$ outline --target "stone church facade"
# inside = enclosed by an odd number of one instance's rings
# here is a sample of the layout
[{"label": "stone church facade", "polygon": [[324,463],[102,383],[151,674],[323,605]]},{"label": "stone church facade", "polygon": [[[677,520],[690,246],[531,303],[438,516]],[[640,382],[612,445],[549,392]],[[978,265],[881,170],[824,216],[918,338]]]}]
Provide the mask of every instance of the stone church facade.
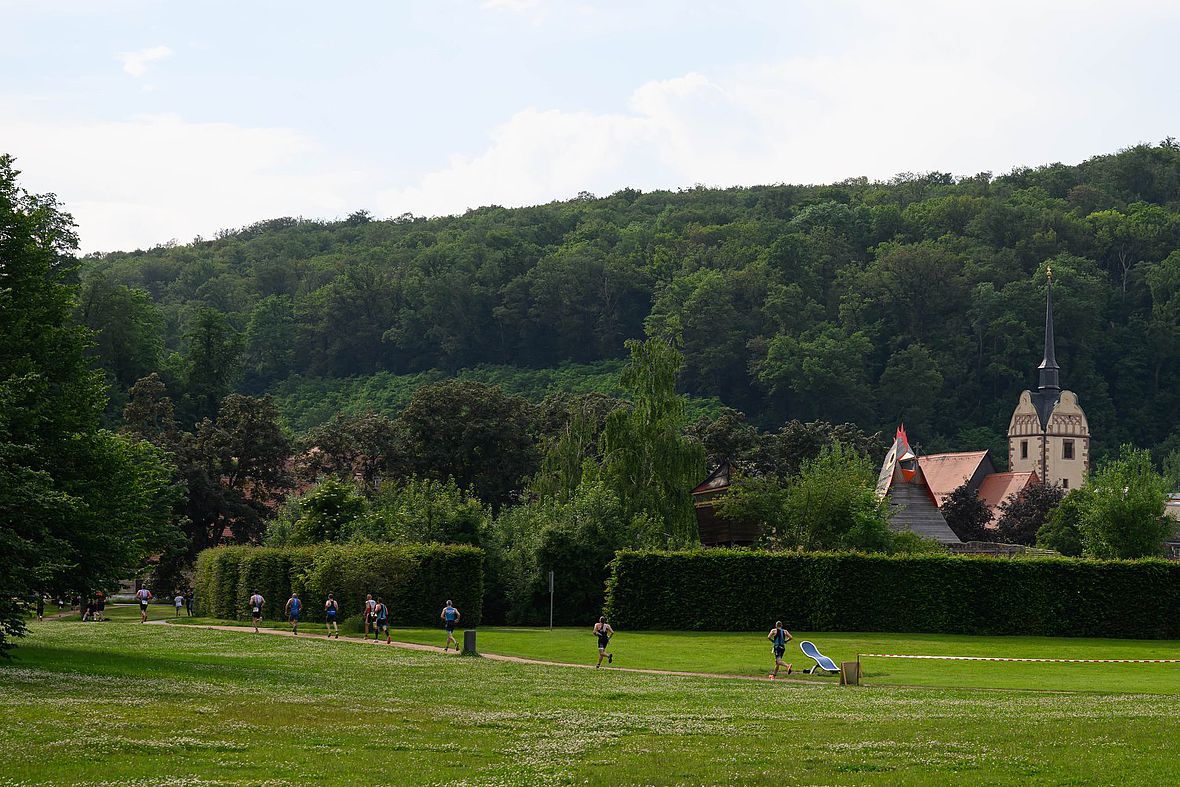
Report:
[{"label": "stone church facade", "polygon": [[1038,369],[1039,383],[1036,391],[1023,391],[1009,423],[1008,436],[1009,470],[1019,472],[1035,472],[1043,483],[1060,486],[1067,491],[1084,485],[1090,468],[1090,432],[1088,422],[1075,393],[1060,388],[1060,369],[1055,359],[1052,294],[1052,276],[1050,271],[1046,309],[1044,357]]}]

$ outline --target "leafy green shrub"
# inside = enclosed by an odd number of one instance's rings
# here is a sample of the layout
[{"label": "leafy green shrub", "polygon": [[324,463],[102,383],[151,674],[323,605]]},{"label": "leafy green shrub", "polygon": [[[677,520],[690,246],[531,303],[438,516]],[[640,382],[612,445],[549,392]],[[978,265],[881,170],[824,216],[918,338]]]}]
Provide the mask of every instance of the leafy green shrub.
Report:
[{"label": "leafy green shrub", "polygon": [[443,543],[479,545],[481,533],[491,516],[490,511],[470,492],[462,490],[453,480],[418,479],[413,477],[386,482],[372,501],[369,512],[355,520],[347,529],[351,540],[401,544],[438,542]]},{"label": "leafy green shrub", "polygon": [[320,482],[316,488],[300,500],[300,516],[291,527],[289,542],[298,545],[315,544],[326,541],[340,541],[355,520],[364,513],[365,502],[356,491],[355,484],[330,477]]},{"label": "leafy green shrub", "polygon": [[549,608],[548,571],[555,572],[554,620],[561,625],[581,624],[599,616],[610,563],[617,549],[638,546],[647,527],[645,521],[628,520],[618,497],[600,483],[587,482],[580,485],[570,501],[537,500],[503,511],[489,530],[486,542],[491,583],[489,604],[491,615],[499,615],[510,624],[539,625],[548,622]]},{"label": "leafy green shrub", "polygon": [[1174,613],[1180,601],[1180,564],[1160,560],[1104,561],[1057,558],[1005,559],[942,555],[870,555],[855,553],[784,553],[715,549],[684,552],[625,551],[616,554],[607,586],[607,613],[616,627],[703,630],[759,630],[779,619],[798,629],[821,631],[882,631],[973,634],[1163,638],[1180,638],[1180,621]]},{"label": "leafy green shrub", "polygon": [[344,620],[361,613],[366,594],[384,598],[399,625],[432,625],[447,599],[452,599],[462,612],[465,624],[477,625],[481,617],[483,589],[483,552],[475,547],[433,544],[398,546],[374,544],[324,545],[303,548],[221,547],[205,550],[198,556],[196,572],[197,601],[200,614],[229,619],[247,619],[246,601],[256,589],[267,599],[265,617],[281,620],[287,598],[295,590],[304,598],[307,620],[323,621],[323,604],[329,592],[335,593]]}]

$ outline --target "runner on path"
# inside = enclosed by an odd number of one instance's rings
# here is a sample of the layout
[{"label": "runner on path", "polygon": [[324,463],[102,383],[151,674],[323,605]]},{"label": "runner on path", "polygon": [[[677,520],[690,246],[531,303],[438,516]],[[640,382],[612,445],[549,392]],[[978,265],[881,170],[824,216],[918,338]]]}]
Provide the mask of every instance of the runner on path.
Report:
[{"label": "runner on path", "polygon": [[297,636],[300,613],[302,607],[302,603],[297,593],[293,592],[286,605],[285,609],[285,613],[289,618],[292,625],[293,635]]},{"label": "runner on path", "polygon": [[613,662],[613,654],[607,653],[606,649],[614,632],[612,628],[606,621],[605,616],[599,618],[593,629],[598,641],[598,650],[599,654],[596,669],[600,667],[604,656],[609,664]]},{"label": "runner on path", "polygon": [[325,612],[327,635],[330,639],[334,635],[338,640],[339,636],[337,622],[338,604],[334,597],[333,593],[329,593],[327,601],[325,603]]},{"label": "runner on path", "polygon": [[265,602],[264,597],[256,591],[249,598],[249,605],[251,610],[255,633],[258,633],[258,627],[262,616],[262,612]]},{"label": "runner on path", "polygon": [[148,603],[153,597],[149,589],[145,587],[141,587],[136,593],[136,597],[139,602],[141,617],[141,623],[146,623],[148,618]]},{"label": "runner on path", "polygon": [[[374,622],[374,610],[377,604],[372,595],[367,594],[364,608],[364,638],[366,641],[371,626]],[[375,641],[378,639],[375,633]]]},{"label": "runner on path", "polygon": [[444,649],[444,653],[448,651],[451,644],[455,645],[457,651],[459,650],[457,642],[453,635],[454,628],[461,616],[458,610],[452,605],[452,601],[448,599],[444,608],[440,614],[447,632],[447,641]]},{"label": "runner on path", "polygon": [[36,606],[36,611],[37,619],[41,622],[44,618],[44,609],[45,603],[44,596],[39,593],[37,597]]},{"label": "runner on path", "polygon": [[769,676],[772,680],[776,678],[781,667],[785,666],[787,675],[791,675],[791,664],[783,662],[783,658],[786,642],[792,639],[791,635],[782,625],[782,621],[776,621],[775,626],[769,633],[767,638],[772,642],[772,650],[774,658],[774,672]]},{"label": "runner on path", "polygon": [[374,630],[375,636],[374,641],[378,642],[381,631],[384,630],[387,638],[387,644],[391,644],[391,634],[389,628],[389,614],[388,607],[384,604],[383,599],[379,598],[374,608]]}]

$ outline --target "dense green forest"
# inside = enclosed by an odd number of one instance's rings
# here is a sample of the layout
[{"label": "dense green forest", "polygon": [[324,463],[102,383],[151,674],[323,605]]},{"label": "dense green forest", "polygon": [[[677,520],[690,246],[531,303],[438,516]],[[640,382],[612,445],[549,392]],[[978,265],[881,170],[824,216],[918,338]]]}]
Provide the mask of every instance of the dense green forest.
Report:
[{"label": "dense green forest", "polygon": [[497,384],[537,402],[552,390],[612,390],[625,339],[646,336],[676,337],[687,363],[679,385],[711,411],[719,401],[769,429],[791,418],[855,423],[871,434],[905,420],[921,449],[998,447],[1020,390],[1032,386],[1040,357],[1046,264],[1054,270],[1058,356],[1065,386],[1076,391],[1090,419],[1098,457],[1129,441],[1162,454],[1180,446],[1175,423],[1180,362],[1180,147],[1171,139],[1070,165],[1057,164],[961,178],[935,172],[876,182],[861,178],[835,184],[618,193],[520,209],[486,207],[455,217],[375,220],[363,210],[338,223],[277,218],[189,243],[83,259],[79,321],[99,331],[96,352],[113,388],[109,417],[116,423],[131,384],[157,370],[189,423],[212,414],[226,392],[274,393],[289,427],[298,434],[342,411],[397,411],[418,385],[457,373]]}]

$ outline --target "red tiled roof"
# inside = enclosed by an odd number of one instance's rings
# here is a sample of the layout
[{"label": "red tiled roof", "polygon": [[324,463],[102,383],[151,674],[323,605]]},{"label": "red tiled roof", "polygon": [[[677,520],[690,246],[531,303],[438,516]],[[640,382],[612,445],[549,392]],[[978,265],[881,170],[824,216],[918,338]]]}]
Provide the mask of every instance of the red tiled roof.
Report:
[{"label": "red tiled roof", "polygon": [[993,521],[999,518],[998,507],[1011,496],[1018,493],[1031,483],[1039,483],[1039,478],[1033,470],[1024,472],[1008,472],[991,474],[985,477],[978,491],[979,496],[992,512]]},{"label": "red tiled roof", "polygon": [[989,454],[985,450],[972,452],[934,454],[919,457],[918,462],[929,488],[934,495],[936,503],[940,508],[947,495],[975,476],[981,464]]}]

